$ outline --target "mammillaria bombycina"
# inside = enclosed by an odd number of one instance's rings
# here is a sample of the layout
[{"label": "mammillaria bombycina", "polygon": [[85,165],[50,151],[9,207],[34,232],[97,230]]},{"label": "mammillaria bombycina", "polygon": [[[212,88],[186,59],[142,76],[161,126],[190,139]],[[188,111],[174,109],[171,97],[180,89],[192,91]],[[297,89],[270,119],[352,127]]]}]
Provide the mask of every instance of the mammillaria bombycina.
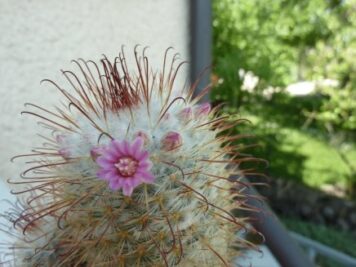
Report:
[{"label": "mammillaria bombycina", "polygon": [[[233,143],[239,136],[223,135],[238,123],[221,114],[208,103],[198,103],[207,89],[193,98],[196,85],[179,88],[174,82],[182,63],[176,63],[176,55],[169,61],[169,48],[165,53],[161,72],[152,71],[144,52],[140,55],[135,48],[135,70],[130,71],[122,51],[113,62],[104,57],[99,64],[89,61],[79,60],[74,62],[78,68],[78,75],[70,71],[62,72],[71,87],[66,90],[50,80],[46,80],[63,94],[66,105],[56,107],[53,111],[34,104],[27,104],[29,110],[22,112],[38,117],[49,132],[41,148],[34,148],[31,153],[17,157],[31,157],[30,166],[22,175],[22,181],[16,183],[26,187],[18,201],[14,205],[14,209],[2,214],[0,229],[12,236],[12,242],[1,245],[0,263],[6,266],[212,266],[231,266],[232,260],[239,252],[237,248],[251,244],[238,238],[237,232],[245,229],[247,218],[236,218],[231,210],[245,208],[244,183],[240,181],[243,171],[238,168],[240,162],[253,160],[253,157],[243,157]],[[7,229],[5,220],[12,223]]]}]

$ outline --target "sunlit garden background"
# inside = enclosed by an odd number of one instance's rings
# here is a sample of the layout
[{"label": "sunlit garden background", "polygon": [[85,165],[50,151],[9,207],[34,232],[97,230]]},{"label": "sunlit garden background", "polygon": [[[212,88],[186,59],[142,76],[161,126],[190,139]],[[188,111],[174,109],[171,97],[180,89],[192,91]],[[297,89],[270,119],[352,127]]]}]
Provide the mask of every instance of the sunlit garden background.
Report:
[{"label": "sunlit garden background", "polygon": [[[225,112],[237,117],[246,118],[252,123],[246,123],[235,128],[235,133],[254,133],[256,137],[245,141],[246,145],[257,143],[259,145],[253,150],[255,156],[269,160],[270,165],[266,170],[262,164],[260,170],[270,176],[271,188],[259,190],[268,197],[272,206],[289,228],[350,254],[356,256],[356,73],[356,0],[214,0],[213,5],[213,102],[216,104],[225,103]],[[326,262],[324,266],[338,266]]]}]

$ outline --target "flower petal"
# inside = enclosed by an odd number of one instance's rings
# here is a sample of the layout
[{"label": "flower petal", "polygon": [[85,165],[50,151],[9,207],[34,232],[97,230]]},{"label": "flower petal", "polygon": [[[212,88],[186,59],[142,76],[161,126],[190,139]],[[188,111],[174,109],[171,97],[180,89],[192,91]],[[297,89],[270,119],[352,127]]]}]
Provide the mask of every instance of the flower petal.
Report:
[{"label": "flower petal", "polygon": [[104,156],[99,156],[101,157],[97,158],[96,163],[101,167],[105,169],[109,169],[114,168],[114,162],[113,162],[109,160]]},{"label": "flower petal", "polygon": [[142,170],[147,170],[151,169],[152,165],[153,165],[152,162],[147,160],[148,161],[139,161],[139,168],[137,169]]},{"label": "flower petal", "polygon": [[117,156],[118,157],[122,156],[124,155],[123,148],[123,143],[116,140],[113,140],[112,143],[114,149]]},{"label": "flower petal", "polygon": [[122,150],[124,155],[130,155],[130,145],[125,139],[122,143]]},{"label": "flower petal", "polygon": [[118,161],[116,160],[120,157],[120,153],[115,149],[111,149],[107,151],[103,156],[109,161],[113,162]]},{"label": "flower petal", "polygon": [[141,181],[145,183],[153,183],[155,178],[154,175],[149,172],[138,172],[135,176],[140,178]]},{"label": "flower petal", "polygon": [[104,180],[108,180],[108,181],[116,178],[117,177],[118,177],[116,170],[112,170],[102,169],[97,172],[97,176],[102,179]]},{"label": "flower petal", "polygon": [[104,170],[102,169],[98,171],[97,174],[96,174],[99,179],[108,180],[110,179],[105,178],[107,173],[107,170]]},{"label": "flower petal", "polygon": [[109,187],[113,190],[119,190],[117,189],[121,188],[119,181],[119,179],[112,179],[111,181],[110,179]]},{"label": "flower petal", "polygon": [[133,191],[134,187],[128,186],[129,185],[124,185],[123,188],[123,194],[126,196],[131,196]]},{"label": "flower petal", "polygon": [[136,187],[140,182],[140,180],[136,179],[133,178],[135,177],[130,177],[123,180],[123,186],[127,186]]},{"label": "flower petal", "polygon": [[139,154],[137,158],[137,160],[142,161],[143,161],[147,160],[149,156],[149,152],[147,151],[143,151],[140,153]]},{"label": "flower petal", "polygon": [[137,138],[135,139],[133,144],[132,145],[129,150],[130,154],[136,157],[138,156],[144,142],[143,138],[139,137],[135,137]]}]

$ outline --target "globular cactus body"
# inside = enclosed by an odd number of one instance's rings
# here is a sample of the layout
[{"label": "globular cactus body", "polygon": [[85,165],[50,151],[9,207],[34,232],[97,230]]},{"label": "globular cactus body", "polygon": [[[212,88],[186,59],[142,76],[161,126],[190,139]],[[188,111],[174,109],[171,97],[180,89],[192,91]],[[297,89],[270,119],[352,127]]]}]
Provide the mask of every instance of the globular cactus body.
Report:
[{"label": "globular cactus body", "polygon": [[32,104],[39,112],[25,112],[41,118],[50,132],[43,147],[35,149],[32,155],[34,164],[23,175],[24,183],[31,182],[30,187],[24,191],[26,198],[16,211],[8,213],[4,217],[14,223],[15,228],[7,232],[16,233],[16,240],[2,256],[3,264],[21,266],[229,266],[237,252],[235,248],[242,245],[243,241],[237,240],[236,233],[244,227],[246,219],[234,217],[230,210],[239,208],[236,199],[243,195],[240,182],[229,177],[236,172],[236,168],[227,168],[228,164],[242,161],[229,141],[235,137],[222,136],[222,132],[233,126],[206,103],[198,103],[200,96],[193,98],[193,88],[174,89],[174,81],[180,66],[166,66],[166,52],[162,72],[153,75],[145,55],[139,56],[136,52],[137,72],[130,75],[123,53],[112,63],[104,57],[101,68],[91,61],[76,61],[81,75],[63,72],[75,91],[75,95],[54,84],[68,100],[68,105],[53,112]]}]

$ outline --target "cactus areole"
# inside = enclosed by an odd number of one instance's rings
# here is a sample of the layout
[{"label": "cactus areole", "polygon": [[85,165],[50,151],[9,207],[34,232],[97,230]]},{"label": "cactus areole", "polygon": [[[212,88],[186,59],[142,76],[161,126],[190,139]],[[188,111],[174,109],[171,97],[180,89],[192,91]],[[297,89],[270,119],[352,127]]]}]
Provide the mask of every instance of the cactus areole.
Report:
[{"label": "cactus areole", "polygon": [[0,241],[0,265],[9,266],[223,266],[231,266],[234,257],[240,253],[239,248],[250,244],[237,236],[238,232],[244,230],[247,218],[236,218],[230,211],[244,208],[244,184],[238,179],[230,179],[231,175],[243,176],[243,170],[236,168],[225,168],[232,163],[236,165],[253,158],[241,157],[238,151],[239,146],[231,143],[239,137],[223,134],[237,124],[208,103],[198,103],[207,89],[193,98],[193,93],[196,85],[184,87],[175,82],[179,70],[184,64],[178,62],[169,48],[164,55],[161,70],[152,69],[144,52],[134,50],[133,65],[129,66],[122,50],[112,62],[105,57],[98,63],[82,60],[74,61],[76,71],[63,71],[65,82],[61,85],[49,80],[44,81],[61,92],[63,97],[54,108],[41,107],[35,104],[27,104],[24,113],[37,117],[47,132],[43,146],[34,148],[31,153],[17,156],[26,158],[30,167],[20,175],[22,180],[16,182],[18,199],[13,209],[0,215],[0,230],[10,235],[7,242]]}]

